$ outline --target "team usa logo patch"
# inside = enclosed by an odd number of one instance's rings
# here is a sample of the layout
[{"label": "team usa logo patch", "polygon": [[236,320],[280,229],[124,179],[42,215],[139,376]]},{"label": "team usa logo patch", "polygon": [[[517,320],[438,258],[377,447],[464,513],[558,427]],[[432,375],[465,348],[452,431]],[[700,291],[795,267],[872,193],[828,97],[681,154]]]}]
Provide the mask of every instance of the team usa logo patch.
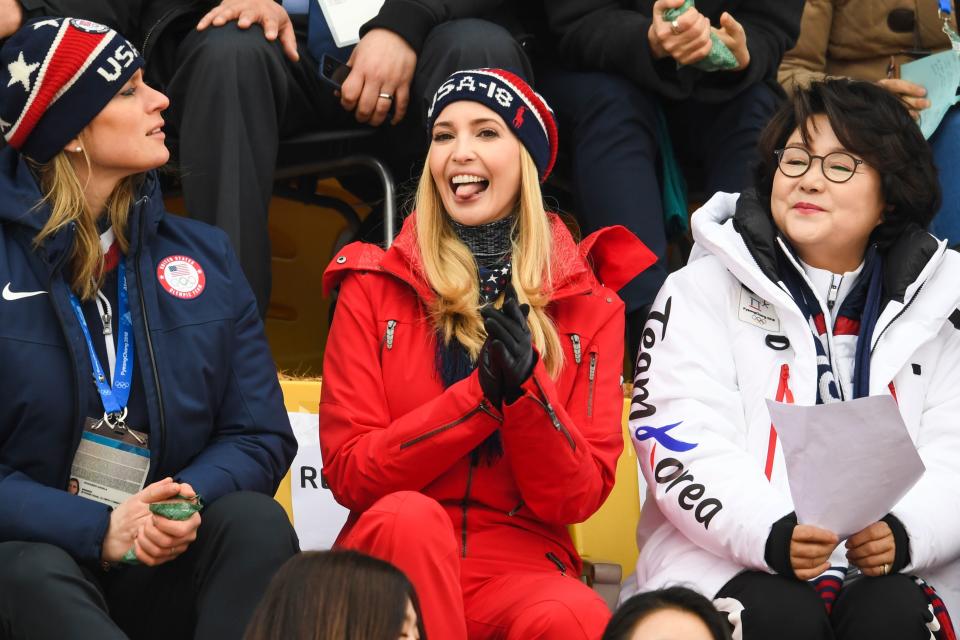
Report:
[{"label": "team usa logo patch", "polygon": [[89,33],[94,33],[96,34],[109,32],[109,28],[101,24],[87,20],[74,18],[70,20],[70,24],[80,30]]},{"label": "team usa logo patch", "polygon": [[158,281],[169,294],[179,299],[193,299],[199,296],[205,288],[206,280],[205,274],[201,266],[190,257],[182,255],[173,255],[165,258],[158,264],[157,271]]}]

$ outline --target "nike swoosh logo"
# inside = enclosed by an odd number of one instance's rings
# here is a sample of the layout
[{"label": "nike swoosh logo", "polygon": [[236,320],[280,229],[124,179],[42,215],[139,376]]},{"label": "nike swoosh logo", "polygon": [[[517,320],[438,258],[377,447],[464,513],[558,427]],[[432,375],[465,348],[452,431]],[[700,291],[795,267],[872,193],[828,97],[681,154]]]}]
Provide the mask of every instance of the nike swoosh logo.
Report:
[{"label": "nike swoosh logo", "polygon": [[2,299],[9,301],[13,301],[48,293],[45,291],[33,291],[15,292],[10,289],[10,283],[8,282],[2,291]]}]

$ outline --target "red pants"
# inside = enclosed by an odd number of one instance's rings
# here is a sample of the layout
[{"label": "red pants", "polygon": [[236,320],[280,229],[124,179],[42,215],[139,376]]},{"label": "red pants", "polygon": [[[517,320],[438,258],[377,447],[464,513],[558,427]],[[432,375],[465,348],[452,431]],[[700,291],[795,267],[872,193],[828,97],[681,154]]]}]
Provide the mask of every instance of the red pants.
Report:
[{"label": "red pants", "polygon": [[459,547],[450,518],[437,501],[418,492],[406,491],[386,495],[365,512],[339,544],[391,562],[407,575],[417,590],[428,640],[494,639],[523,640],[543,639],[594,640],[599,639],[611,615],[605,601],[575,577],[544,569],[542,563],[525,566],[523,559],[490,560],[459,557]]}]

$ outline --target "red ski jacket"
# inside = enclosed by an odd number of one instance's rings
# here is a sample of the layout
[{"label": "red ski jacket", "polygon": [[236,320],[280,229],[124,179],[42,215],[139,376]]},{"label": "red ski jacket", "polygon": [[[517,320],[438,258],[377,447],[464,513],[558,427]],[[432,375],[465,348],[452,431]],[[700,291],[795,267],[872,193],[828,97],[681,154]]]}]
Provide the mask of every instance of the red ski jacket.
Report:
[{"label": "red ski jacket", "polygon": [[[523,389],[523,396],[500,412],[485,401],[476,372],[444,390],[436,365],[436,333],[425,306],[435,295],[423,275],[416,244],[415,215],[409,217],[392,247],[386,252],[374,245],[356,242],[342,249],[323,275],[325,292],[341,283],[337,310],[327,342],[320,409],[320,436],[325,478],[338,501],[353,511],[341,539],[362,512],[383,496],[401,490],[416,490],[439,501],[449,515],[464,557],[495,559],[520,557],[579,572],[581,565],[565,526],[585,520],[601,506],[611,490],[623,441],[621,433],[624,306],[615,291],[656,260],[654,255],[624,227],[603,228],[577,245],[560,219],[550,213],[553,233],[553,296],[548,310],[562,339],[565,361],[558,378],[553,380],[539,361]],[[470,452],[499,428],[505,453],[492,464],[475,459]]]}]

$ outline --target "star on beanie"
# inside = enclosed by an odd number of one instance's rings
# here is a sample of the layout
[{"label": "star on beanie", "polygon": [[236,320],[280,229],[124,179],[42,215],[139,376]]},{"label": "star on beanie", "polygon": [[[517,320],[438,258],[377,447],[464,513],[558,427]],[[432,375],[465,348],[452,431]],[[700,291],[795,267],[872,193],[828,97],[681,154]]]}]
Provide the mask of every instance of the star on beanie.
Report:
[{"label": "star on beanie", "polygon": [[9,39],[0,51],[0,131],[8,144],[32,160],[43,163],[49,161],[97,115],[144,62],[134,46],[115,31],[99,23],[73,18],[47,18],[28,22]]},{"label": "star on beanie", "polygon": [[552,112],[545,100],[517,75],[501,69],[485,68],[455,72],[439,87],[427,112],[428,131],[432,130],[437,117],[447,105],[457,101],[466,100],[480,103],[497,113],[529,152],[537,168],[541,182],[545,181],[554,166],[558,148],[557,126]]}]

